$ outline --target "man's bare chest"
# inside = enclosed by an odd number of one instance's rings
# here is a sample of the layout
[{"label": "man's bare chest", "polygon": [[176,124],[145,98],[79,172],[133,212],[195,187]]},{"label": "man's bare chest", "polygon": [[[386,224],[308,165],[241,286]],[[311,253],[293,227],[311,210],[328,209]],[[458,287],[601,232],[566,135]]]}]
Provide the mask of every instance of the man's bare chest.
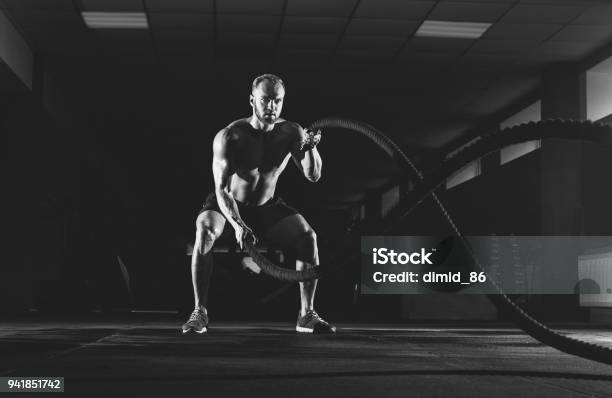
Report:
[{"label": "man's bare chest", "polygon": [[284,168],[290,151],[290,145],[286,137],[280,136],[249,136],[241,137],[240,141],[236,143],[232,158],[235,170],[244,173],[256,173],[260,174],[269,173],[273,173],[278,170]]}]

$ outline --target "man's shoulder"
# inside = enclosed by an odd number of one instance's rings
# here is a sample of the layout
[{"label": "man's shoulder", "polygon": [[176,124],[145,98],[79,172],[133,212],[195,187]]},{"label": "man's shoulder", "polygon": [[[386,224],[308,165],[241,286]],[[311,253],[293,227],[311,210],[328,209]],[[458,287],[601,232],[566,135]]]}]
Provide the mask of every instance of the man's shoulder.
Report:
[{"label": "man's shoulder", "polygon": [[234,134],[243,132],[243,131],[251,126],[249,122],[248,118],[242,118],[234,121],[229,124],[223,129],[220,131],[225,132],[228,134]]},{"label": "man's shoulder", "polygon": [[244,119],[239,119],[232,122],[225,127],[220,130],[216,135],[217,139],[227,140],[236,139],[244,132],[246,128],[250,126],[248,122],[248,118],[242,118]]},{"label": "man's shoulder", "polygon": [[288,137],[299,138],[302,130],[302,126],[296,122],[285,120],[283,120],[276,123],[278,130]]},{"label": "man's shoulder", "polygon": [[298,131],[302,128],[300,124],[296,122],[283,119],[278,119],[280,120],[276,122],[276,126],[281,129],[287,131]]}]

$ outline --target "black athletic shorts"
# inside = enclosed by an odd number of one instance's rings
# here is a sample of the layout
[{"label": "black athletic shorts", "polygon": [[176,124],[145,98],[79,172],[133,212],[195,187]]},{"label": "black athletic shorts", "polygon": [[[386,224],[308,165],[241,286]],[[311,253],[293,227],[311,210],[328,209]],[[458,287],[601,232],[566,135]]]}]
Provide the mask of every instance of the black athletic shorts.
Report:
[{"label": "black athletic shorts", "polygon": [[[288,216],[299,214],[295,209],[285,203],[281,197],[273,197],[265,203],[259,206],[250,206],[236,200],[240,216],[247,226],[252,229],[256,236],[261,239],[268,230],[282,219]],[[223,214],[219,207],[215,193],[213,192],[208,195],[199,213],[206,211],[213,210]]]}]

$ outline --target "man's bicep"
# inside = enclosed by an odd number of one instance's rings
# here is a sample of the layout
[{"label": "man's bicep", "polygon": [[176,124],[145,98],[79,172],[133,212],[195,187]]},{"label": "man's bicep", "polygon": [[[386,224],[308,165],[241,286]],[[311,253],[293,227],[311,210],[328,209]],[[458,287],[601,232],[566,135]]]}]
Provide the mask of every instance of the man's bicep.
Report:
[{"label": "man's bicep", "polygon": [[227,131],[222,130],[216,136],[213,143],[213,162],[212,166],[215,185],[215,189],[224,189],[228,186],[233,173],[228,156],[228,148]]},{"label": "man's bicep", "polygon": [[232,171],[228,160],[226,157],[216,156],[216,154],[213,158],[213,165],[212,165],[214,181],[215,185],[215,189],[226,189],[229,185],[231,179]]}]

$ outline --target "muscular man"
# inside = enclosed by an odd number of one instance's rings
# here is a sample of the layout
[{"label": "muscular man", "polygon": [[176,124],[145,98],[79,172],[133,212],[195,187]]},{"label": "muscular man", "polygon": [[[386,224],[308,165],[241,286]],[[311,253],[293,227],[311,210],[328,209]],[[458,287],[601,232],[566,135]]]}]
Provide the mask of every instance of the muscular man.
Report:
[{"label": "muscular man", "polygon": [[[316,147],[321,137],[320,132],[307,131],[297,124],[280,118],[285,92],[284,82],[277,76],[267,74],[258,77],[254,80],[250,97],[252,116],[235,121],[217,133],[213,143],[213,171],[215,191],[208,196],[196,222],[196,234],[191,267],[195,301],[195,308],[188,320],[182,327],[183,333],[191,332],[202,333],[207,332],[208,320],[206,304],[212,267],[212,249],[216,239],[221,235],[227,221],[233,227],[236,239],[241,248],[245,241],[257,242],[257,238],[282,247],[295,249],[297,254],[296,269],[300,270],[318,265],[319,259],[315,232],[304,218],[275,194],[277,181],[291,157],[308,181],[315,182],[320,179],[322,162]],[[301,304],[295,331],[309,333],[334,333],[336,328],[318,316],[313,307],[317,280],[299,283]]]}]

